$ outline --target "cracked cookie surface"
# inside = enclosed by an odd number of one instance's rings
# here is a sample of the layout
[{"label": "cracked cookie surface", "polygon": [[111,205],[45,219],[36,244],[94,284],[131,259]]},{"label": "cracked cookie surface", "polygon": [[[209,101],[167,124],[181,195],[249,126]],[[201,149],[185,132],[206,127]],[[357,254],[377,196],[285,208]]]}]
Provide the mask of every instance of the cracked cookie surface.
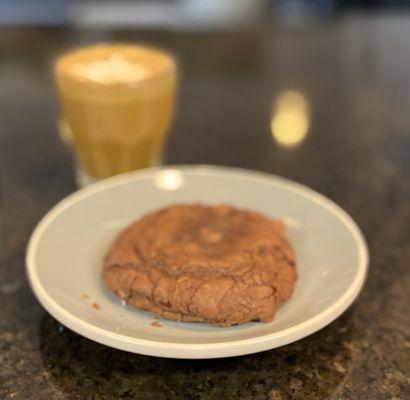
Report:
[{"label": "cracked cookie surface", "polygon": [[272,321],[278,305],[288,299],[292,294],[297,275],[293,250],[285,235],[283,222],[266,217],[256,212],[239,209],[228,205],[209,206],[195,205],[173,205],[146,215],[120,233],[105,257],[103,268],[104,280],[114,293],[130,305],[153,312],[166,318],[190,322],[207,322],[225,326],[242,323],[253,320]]}]

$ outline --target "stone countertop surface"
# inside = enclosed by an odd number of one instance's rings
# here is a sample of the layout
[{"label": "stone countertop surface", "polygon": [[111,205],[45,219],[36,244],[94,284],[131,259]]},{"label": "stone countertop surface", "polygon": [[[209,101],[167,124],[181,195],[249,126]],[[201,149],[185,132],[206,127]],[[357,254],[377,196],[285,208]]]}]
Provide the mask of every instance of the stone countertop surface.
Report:
[{"label": "stone countertop surface", "polygon": [[[410,18],[405,16],[381,16],[353,16],[293,31],[266,26],[244,31],[211,33],[197,32],[66,30],[58,28],[40,29],[0,29],[0,399],[270,399],[275,400],[298,399],[410,399],[410,314],[409,310],[410,206]],[[126,353],[90,341],[66,329],[44,311],[33,295],[26,280],[24,257],[28,239],[37,222],[54,204],[75,190],[70,152],[60,143],[56,130],[58,109],[49,67],[55,56],[68,47],[101,40],[121,40],[142,41],[162,46],[177,54],[181,67],[181,85],[177,117],[168,141],[165,161],[169,164],[200,163],[236,166],[273,173],[307,185],[329,197],[341,206],[358,222],[369,244],[370,268],[366,285],[354,305],[338,319],[322,330],[304,339],[281,348],[252,355],[226,359],[189,361],[155,358]],[[271,137],[270,119],[273,101],[288,89],[299,91],[309,102],[310,122],[307,138],[292,148],[284,147]]]}]

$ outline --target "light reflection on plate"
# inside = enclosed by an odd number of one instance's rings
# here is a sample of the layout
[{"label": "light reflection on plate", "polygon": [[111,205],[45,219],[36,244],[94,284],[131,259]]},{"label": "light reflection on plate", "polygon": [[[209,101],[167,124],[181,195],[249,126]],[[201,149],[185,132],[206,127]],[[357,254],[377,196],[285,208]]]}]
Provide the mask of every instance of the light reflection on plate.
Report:
[{"label": "light reflection on plate", "polygon": [[154,183],[158,188],[167,191],[174,191],[180,188],[184,183],[184,179],[182,173],[176,169],[164,169],[166,170],[161,170],[155,173],[153,177]]}]

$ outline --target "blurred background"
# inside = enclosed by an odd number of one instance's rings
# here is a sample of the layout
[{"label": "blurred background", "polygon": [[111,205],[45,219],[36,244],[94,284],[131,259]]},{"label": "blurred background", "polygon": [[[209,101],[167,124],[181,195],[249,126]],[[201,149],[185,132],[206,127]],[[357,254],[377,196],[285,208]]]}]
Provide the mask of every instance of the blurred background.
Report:
[{"label": "blurred background", "polygon": [[239,23],[250,22],[274,17],[277,21],[287,24],[302,24],[307,22],[334,16],[347,11],[357,11],[393,9],[408,6],[409,2],[405,0],[256,0],[252,1],[238,0],[123,0],[116,1],[109,0],[1,0],[1,23],[7,25],[48,25],[59,26],[66,25],[77,26],[134,27],[138,26],[153,27],[153,26],[170,28],[211,29],[217,27],[227,27]]},{"label": "blurred background", "polygon": [[[314,186],[320,186],[308,170],[299,168],[302,162],[319,163],[326,154],[326,147],[348,142],[355,146],[360,141],[370,146],[382,131],[387,116],[395,115],[394,129],[407,131],[410,125],[408,113],[398,113],[410,100],[409,78],[410,56],[408,45],[410,39],[409,2],[402,0],[170,0],[139,1],[79,0],[0,0],[0,132],[1,154],[4,160],[14,154],[9,148],[19,146],[20,157],[13,156],[13,169],[3,168],[4,179],[26,173],[27,163],[23,159],[36,157],[39,170],[57,179],[70,179],[70,154],[59,144],[56,129],[58,106],[52,75],[52,64],[56,57],[66,50],[77,46],[104,41],[129,41],[163,47],[177,56],[182,75],[177,114],[167,145],[165,163],[206,163],[236,165],[278,173]],[[51,151],[56,152],[53,168],[38,156]],[[349,162],[334,156],[335,169]]]}]

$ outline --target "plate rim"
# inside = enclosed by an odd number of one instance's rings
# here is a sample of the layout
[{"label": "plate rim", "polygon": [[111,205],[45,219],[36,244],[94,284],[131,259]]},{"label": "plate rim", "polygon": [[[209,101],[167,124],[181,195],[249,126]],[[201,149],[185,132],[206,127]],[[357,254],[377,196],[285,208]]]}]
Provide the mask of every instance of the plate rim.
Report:
[{"label": "plate rim", "polygon": [[[40,304],[59,322],[83,336],[99,343],[118,349],[140,354],[170,358],[197,359],[230,357],[254,353],[283,346],[308,336],[323,328],[340,316],[353,302],[357,297],[365,283],[368,272],[369,254],[367,244],[361,230],[350,215],[332,200],[312,189],[295,181],[265,172],[242,168],[213,165],[191,165],[167,165],[129,172],[100,181],[71,193],[56,204],[42,217],[34,229],[29,240],[26,253],[26,272],[30,286]],[[145,179],[162,170],[178,170],[184,174],[213,175],[223,173],[224,177],[245,178],[283,187],[321,205],[343,222],[353,238],[358,250],[358,266],[356,274],[348,289],[328,307],[318,314],[297,324],[279,331],[249,338],[230,341],[207,343],[180,343],[142,339],[128,336],[98,327],[69,312],[49,295],[41,283],[37,274],[35,256],[39,241],[48,226],[67,208],[89,196],[122,184]]]}]

